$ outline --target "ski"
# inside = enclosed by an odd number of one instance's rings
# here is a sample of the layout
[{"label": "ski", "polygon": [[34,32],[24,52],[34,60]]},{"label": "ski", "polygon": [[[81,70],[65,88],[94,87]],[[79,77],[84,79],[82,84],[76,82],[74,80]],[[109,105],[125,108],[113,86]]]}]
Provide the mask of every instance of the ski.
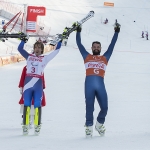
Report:
[{"label": "ski", "polygon": [[66,37],[70,35],[69,34],[76,30],[78,26],[80,26],[81,25],[92,17],[94,16],[94,11],[90,11],[83,19],[78,22],[77,20],[77,25],[76,26],[72,26],[70,29],[69,27],[65,35]]},{"label": "ski", "polygon": [[70,33],[71,33],[77,29],[79,25],[80,26],[81,25],[92,17],[94,16],[94,11],[90,11],[84,18],[79,21],[77,21],[75,27],[73,24],[70,28],[68,27],[67,26],[66,31],[61,34],[51,35],[33,35],[21,33],[15,33],[1,32],[0,34],[0,38],[16,38],[31,37],[47,37],[45,38],[51,37],[53,39],[50,43],[50,45],[51,45],[55,46],[58,42],[64,39],[67,39],[69,37]]},{"label": "ski", "polygon": [[0,38],[20,38],[29,36],[30,37],[47,37],[45,38],[50,37],[55,37],[55,35],[35,35],[31,34],[33,35],[28,34],[24,34],[14,33],[3,33],[1,34],[0,32]]},{"label": "ski", "polygon": [[56,35],[53,41],[51,41],[50,45],[51,45],[55,46],[58,42],[64,39],[67,39],[69,37],[70,33],[71,33],[77,29],[79,25],[80,26],[81,25],[92,17],[94,17],[94,11],[90,11],[84,18],[79,21],[77,21],[77,25],[75,26],[71,25],[73,26],[69,28],[70,27],[64,28],[68,31],[66,31],[61,34],[56,34]]}]

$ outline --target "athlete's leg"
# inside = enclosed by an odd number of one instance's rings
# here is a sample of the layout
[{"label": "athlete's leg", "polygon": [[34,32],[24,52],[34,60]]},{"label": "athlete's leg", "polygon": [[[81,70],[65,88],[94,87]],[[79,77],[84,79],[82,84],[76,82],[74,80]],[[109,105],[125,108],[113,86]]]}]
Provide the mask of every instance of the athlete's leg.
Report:
[{"label": "athlete's leg", "polygon": [[33,89],[34,91],[33,87],[34,85],[37,81],[37,79],[36,78],[26,77],[25,80],[25,84],[23,90],[24,105],[27,106],[31,106],[31,103],[33,95]]},{"label": "athlete's leg", "polygon": [[33,96],[34,100],[34,108],[41,107],[41,103],[43,95],[43,91],[42,80],[41,79],[37,81],[34,86],[34,92]]},{"label": "athlete's leg", "polygon": [[23,123],[25,126],[25,127],[29,125],[29,120],[30,110],[31,104],[33,93],[33,91],[34,79],[30,77],[26,77],[25,80],[24,90],[23,88],[24,91],[23,92],[24,106],[23,119]]},{"label": "athlete's leg", "polygon": [[102,84],[100,84],[98,89],[97,87],[96,93],[96,96],[101,110],[100,111],[98,115],[97,120],[99,123],[104,124],[106,115],[107,115],[108,105],[108,100],[106,91],[104,83]]},{"label": "athlete's leg", "polygon": [[32,97],[32,88],[25,90],[23,94],[24,102],[23,118],[23,124],[25,125],[29,125],[29,121],[30,109]]},{"label": "athlete's leg", "polygon": [[23,94],[24,104],[24,106],[29,106],[30,107],[31,106],[32,96],[33,92],[32,88],[25,90]]},{"label": "athlete's leg", "polygon": [[34,121],[34,125],[35,135],[39,135],[41,127],[41,116],[42,114],[41,103],[43,92],[43,88],[40,89],[39,87],[35,92],[34,90],[34,104],[35,112]]},{"label": "athlete's leg", "polygon": [[33,94],[34,101],[35,115],[34,122],[35,126],[37,126],[41,124],[41,114],[42,116],[41,103],[43,94],[43,90],[42,81],[41,79],[39,80],[38,81],[34,86],[34,96]]},{"label": "athlete's leg", "polygon": [[86,111],[86,121],[85,125],[88,126],[92,126],[93,124],[93,118],[94,120],[93,115],[94,108],[95,94],[95,90],[93,84],[92,86],[92,82],[89,82],[88,79],[85,83],[85,97]]}]

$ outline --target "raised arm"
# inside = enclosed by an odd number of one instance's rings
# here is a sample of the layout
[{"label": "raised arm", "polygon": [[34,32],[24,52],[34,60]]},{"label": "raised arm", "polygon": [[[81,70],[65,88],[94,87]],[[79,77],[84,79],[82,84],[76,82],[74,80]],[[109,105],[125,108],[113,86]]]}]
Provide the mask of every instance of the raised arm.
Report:
[{"label": "raised arm", "polygon": [[76,42],[80,52],[84,60],[85,60],[85,59],[89,53],[88,53],[84,47],[81,42],[81,39],[80,32],[77,32],[76,35]]},{"label": "raised arm", "polygon": [[55,50],[49,54],[44,56],[46,60],[46,64],[47,63],[50,61],[58,54],[61,47],[61,42],[58,42],[58,43]]},{"label": "raised arm", "polygon": [[105,52],[103,56],[105,56],[108,62],[111,56],[116,42],[118,38],[118,33],[119,35],[121,25],[120,24],[116,22],[114,25],[114,28],[115,32],[111,42],[109,46],[107,51]]},{"label": "raised arm", "polygon": [[111,42],[106,52],[105,52],[103,56],[105,56],[107,60],[108,62],[111,56],[116,42],[118,37],[118,32],[115,32]]},{"label": "raised arm", "polygon": [[18,50],[22,56],[26,59],[28,58],[29,54],[28,52],[23,49],[24,47],[25,42],[23,41],[21,41],[18,47]]}]

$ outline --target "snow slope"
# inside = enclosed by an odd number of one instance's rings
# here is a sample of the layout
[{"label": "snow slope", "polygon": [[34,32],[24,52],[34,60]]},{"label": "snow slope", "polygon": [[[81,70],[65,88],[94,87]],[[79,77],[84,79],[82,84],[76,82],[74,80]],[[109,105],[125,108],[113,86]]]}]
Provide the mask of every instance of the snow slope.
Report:
[{"label": "snow slope", "polygon": [[[90,150],[97,150],[101,149],[106,150],[150,150],[150,144],[149,140],[150,136],[150,121],[149,117],[150,111],[150,96],[149,92],[150,86],[150,51],[149,46],[150,42],[141,38],[141,34],[142,30],[149,31],[150,19],[149,21],[150,3],[148,0],[114,0],[115,6],[114,8],[103,7],[103,1],[99,0],[78,0],[74,1],[70,0],[56,1],[46,0],[42,1],[36,0],[36,3],[26,0],[29,5],[39,5],[47,7],[47,15],[43,18],[46,25],[51,26],[53,34],[62,32],[64,27],[72,24],[72,22],[79,20],[91,10],[95,10],[95,16],[83,25],[82,38],[82,43],[90,53],[91,43],[95,40],[102,42],[102,54],[106,51],[114,32],[113,27],[116,18],[121,25],[121,31],[112,56],[110,60],[106,71],[105,82],[109,100],[109,108],[105,123],[106,129],[106,136],[101,138],[95,130],[92,139],[86,139],[84,131],[85,115],[84,85],[85,73],[84,64],[76,45],[75,38],[75,33],[72,33],[69,38],[67,47],[62,47],[60,52],[48,65],[45,69],[46,87],[45,91],[47,102],[47,106],[43,108],[42,127],[40,136],[33,136],[33,130],[32,128],[28,136],[22,136],[21,121],[21,114],[19,114],[19,107],[18,102],[20,97],[18,88],[17,88],[21,72],[25,62],[10,65],[0,68],[1,73],[0,78],[1,88],[0,123],[0,149],[11,150],[9,149],[18,150],[42,150]],[[95,100],[94,123],[100,108]],[[107,17],[110,22],[106,25],[100,23]],[[12,0],[17,5],[25,2],[17,0]],[[18,45],[19,41],[15,43]]]}]

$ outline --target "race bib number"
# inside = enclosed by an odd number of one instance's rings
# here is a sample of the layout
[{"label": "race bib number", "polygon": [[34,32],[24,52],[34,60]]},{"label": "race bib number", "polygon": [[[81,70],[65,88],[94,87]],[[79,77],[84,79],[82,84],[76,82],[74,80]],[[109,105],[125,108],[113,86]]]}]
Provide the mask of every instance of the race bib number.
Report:
[{"label": "race bib number", "polygon": [[37,74],[38,72],[38,64],[33,62],[31,62],[31,66],[28,68],[27,69],[27,73],[30,74]]},{"label": "race bib number", "polygon": [[37,69],[34,67],[31,68],[31,73],[35,74],[33,73],[37,72],[35,70]]},{"label": "race bib number", "polygon": [[29,74],[37,74],[37,66],[32,66],[28,71]]}]

